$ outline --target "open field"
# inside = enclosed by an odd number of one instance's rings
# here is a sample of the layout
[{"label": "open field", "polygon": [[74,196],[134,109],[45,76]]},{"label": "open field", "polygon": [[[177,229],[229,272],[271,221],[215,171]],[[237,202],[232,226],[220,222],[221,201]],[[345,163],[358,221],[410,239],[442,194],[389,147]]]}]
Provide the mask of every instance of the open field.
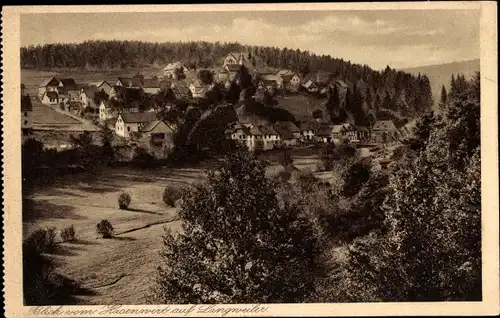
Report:
[{"label": "open field", "polygon": [[[81,283],[82,293],[74,296],[70,302],[80,304],[144,304],[159,260],[158,253],[162,246],[162,235],[166,226],[175,231],[179,228],[181,222],[178,218],[176,208],[172,208],[163,203],[162,194],[166,186],[183,186],[204,181],[207,164],[203,164],[195,168],[144,170],[136,170],[128,168],[114,168],[95,175],[83,174],[73,175],[61,178],[49,186],[38,187],[23,199],[24,209],[23,236],[26,237],[38,228],[55,227],[59,230],[67,226],[74,225],[78,241],[71,243],[60,243],[57,254],[49,256],[55,260],[59,272]],[[318,159],[310,150],[294,153],[294,164],[300,169],[309,169],[313,171]],[[101,239],[95,231],[96,224],[104,219],[109,220],[114,227],[115,237],[111,239]],[[129,210],[118,210],[117,199],[122,191],[130,193],[132,200]],[[280,169],[276,162],[276,154],[271,153],[266,156],[272,162],[268,170],[269,176]]]},{"label": "open field", "polygon": [[326,109],[324,105],[325,99],[317,99],[316,97],[310,96],[303,94],[292,94],[294,95],[289,95],[284,98],[278,98],[278,107],[282,108],[287,110],[294,115],[297,120],[302,121],[308,121],[313,120],[312,114],[314,110],[320,109],[323,113],[323,119],[328,120]]}]

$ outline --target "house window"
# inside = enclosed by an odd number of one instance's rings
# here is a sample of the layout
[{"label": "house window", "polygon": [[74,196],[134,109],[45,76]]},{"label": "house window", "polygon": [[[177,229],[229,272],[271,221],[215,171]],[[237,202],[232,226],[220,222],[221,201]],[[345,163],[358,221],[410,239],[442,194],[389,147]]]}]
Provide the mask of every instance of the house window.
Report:
[{"label": "house window", "polygon": [[24,124],[25,126],[28,125],[28,121],[24,121]]},{"label": "house window", "polygon": [[127,130],[129,133],[130,131],[130,127],[128,125]]},{"label": "house window", "polygon": [[27,112],[24,112],[24,117],[27,117],[28,116]]}]

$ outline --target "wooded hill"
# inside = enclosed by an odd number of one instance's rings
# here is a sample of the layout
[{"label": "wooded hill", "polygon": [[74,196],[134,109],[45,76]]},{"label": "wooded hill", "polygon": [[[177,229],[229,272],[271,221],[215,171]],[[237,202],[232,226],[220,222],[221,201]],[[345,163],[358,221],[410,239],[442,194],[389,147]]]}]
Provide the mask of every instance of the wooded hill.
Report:
[{"label": "wooded hill", "polygon": [[349,61],[324,55],[318,55],[305,51],[283,48],[256,46],[247,46],[236,43],[180,42],[153,43],[134,41],[88,41],[78,44],[49,44],[41,46],[21,47],[21,68],[47,69],[62,68],[101,69],[161,66],[174,61],[182,61],[192,68],[216,68],[221,66],[223,59],[231,52],[242,52],[248,55],[249,59],[262,61],[269,67],[277,69],[290,69],[300,74],[303,79],[311,78],[320,84],[336,79],[345,82],[357,99],[361,99],[365,110],[372,109],[376,112],[380,108],[393,110],[405,116],[414,116],[430,108],[433,104],[429,80],[426,75],[418,76],[386,67],[384,71],[376,71],[365,65],[354,64]]}]

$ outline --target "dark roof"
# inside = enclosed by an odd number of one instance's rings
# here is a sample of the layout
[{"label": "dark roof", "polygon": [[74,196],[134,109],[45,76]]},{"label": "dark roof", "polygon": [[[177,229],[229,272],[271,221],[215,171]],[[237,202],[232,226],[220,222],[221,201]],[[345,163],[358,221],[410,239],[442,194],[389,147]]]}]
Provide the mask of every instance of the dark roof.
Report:
[{"label": "dark roof", "polygon": [[300,131],[300,129],[291,121],[284,121],[280,122],[277,122],[275,125],[275,127],[278,126],[286,128],[288,130],[293,133],[299,133]]},{"label": "dark roof", "polygon": [[319,129],[321,125],[322,124],[315,121],[311,122],[301,122],[299,125],[299,129],[302,131],[311,130],[315,131]]},{"label": "dark roof", "polygon": [[263,135],[278,135],[278,133],[274,128],[273,126],[269,125],[263,125],[258,127],[260,131]]},{"label": "dark roof", "polygon": [[93,97],[95,94],[96,93],[100,91],[100,89],[96,87],[98,86],[92,85],[88,85],[90,86],[83,86],[82,88],[86,94],[90,97]]},{"label": "dark roof", "polygon": [[69,89],[77,89],[77,86],[75,80],[71,78],[67,78],[63,79],[60,79],[60,83],[62,84],[64,88]]},{"label": "dark roof", "polygon": [[276,80],[264,79],[261,81],[265,84],[263,85],[270,86],[277,86],[278,84]]},{"label": "dark roof", "polygon": [[129,123],[149,123],[155,120],[156,120],[156,113],[154,112],[139,112],[135,113],[122,113],[121,116],[124,122]]},{"label": "dark roof", "polygon": [[[149,132],[153,130],[156,126],[162,122],[163,121],[157,119],[155,120],[154,120],[141,129],[141,132]],[[163,123],[168,127],[173,130],[164,120]]]},{"label": "dark roof", "polygon": [[332,133],[332,128],[327,125],[321,125],[317,132],[316,131],[316,135],[321,136],[330,136]]},{"label": "dark roof", "polygon": [[396,130],[396,126],[394,124],[392,120],[379,120],[381,121],[376,121],[372,129],[373,130],[380,130],[384,131],[389,130]]},{"label": "dark roof", "polygon": [[21,111],[32,111],[33,109],[32,103],[31,102],[31,98],[28,96],[21,96]]},{"label": "dark roof", "polygon": [[58,96],[57,92],[53,91],[49,91],[44,93],[48,96],[46,97],[49,97],[51,99],[57,99],[58,97]]},{"label": "dark roof", "polygon": [[53,77],[51,78],[46,80],[39,86],[41,87],[54,86],[58,86],[59,84],[59,80],[57,78]]},{"label": "dark roof", "polygon": [[277,123],[274,126],[274,128],[278,133],[280,135],[281,139],[294,139],[294,135],[293,134],[285,125],[281,125]]},{"label": "dark roof", "polygon": [[240,69],[241,65],[237,64],[227,64],[226,66],[227,70],[229,70],[231,72],[236,72]]},{"label": "dark roof", "polygon": [[158,88],[160,87],[159,83],[156,79],[152,78],[148,78],[150,79],[144,79],[143,83],[143,87],[152,88]]},{"label": "dark roof", "polygon": [[122,85],[127,87],[129,86],[134,87],[138,87],[142,86],[142,84],[141,80],[137,77],[130,78],[126,77],[118,77],[118,82],[119,80],[122,84]]}]

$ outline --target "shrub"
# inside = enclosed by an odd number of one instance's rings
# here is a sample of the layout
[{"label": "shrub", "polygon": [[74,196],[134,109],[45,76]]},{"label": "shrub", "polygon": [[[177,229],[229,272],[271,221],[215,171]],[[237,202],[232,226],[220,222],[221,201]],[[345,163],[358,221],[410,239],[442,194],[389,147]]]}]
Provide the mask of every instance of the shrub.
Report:
[{"label": "shrub", "polygon": [[135,149],[133,157],[133,163],[139,167],[144,169],[149,168],[153,168],[155,164],[155,160],[154,156],[149,153],[146,149],[139,147]]},{"label": "shrub", "polygon": [[181,198],[182,192],[179,188],[171,187],[172,186],[167,186],[164,191],[163,194],[163,200],[166,204],[170,206],[175,207],[175,202],[179,199]]},{"label": "shrub", "polygon": [[109,221],[107,220],[103,220],[97,224],[96,228],[98,233],[104,238],[111,238],[113,234],[113,227]]},{"label": "shrub", "polygon": [[282,183],[287,182],[289,181],[291,177],[291,173],[290,171],[285,169],[286,170],[282,170],[276,173],[275,178],[278,182]]},{"label": "shrub", "polygon": [[357,194],[363,185],[365,183],[369,180],[370,176],[371,165],[368,160],[361,160],[352,164],[343,174],[344,184],[343,191],[344,195],[349,197]]},{"label": "shrub", "polygon": [[34,232],[27,238],[26,243],[32,247],[39,253],[50,253],[54,251],[56,245],[55,241],[56,233],[56,228],[48,228],[46,229],[39,229]]},{"label": "shrub", "polygon": [[75,230],[73,225],[72,225],[62,229],[60,234],[61,238],[64,242],[70,242],[75,240]]},{"label": "shrub", "polygon": [[127,209],[131,202],[131,197],[128,193],[124,192],[122,192],[119,197],[118,200],[118,204],[120,209]]}]

